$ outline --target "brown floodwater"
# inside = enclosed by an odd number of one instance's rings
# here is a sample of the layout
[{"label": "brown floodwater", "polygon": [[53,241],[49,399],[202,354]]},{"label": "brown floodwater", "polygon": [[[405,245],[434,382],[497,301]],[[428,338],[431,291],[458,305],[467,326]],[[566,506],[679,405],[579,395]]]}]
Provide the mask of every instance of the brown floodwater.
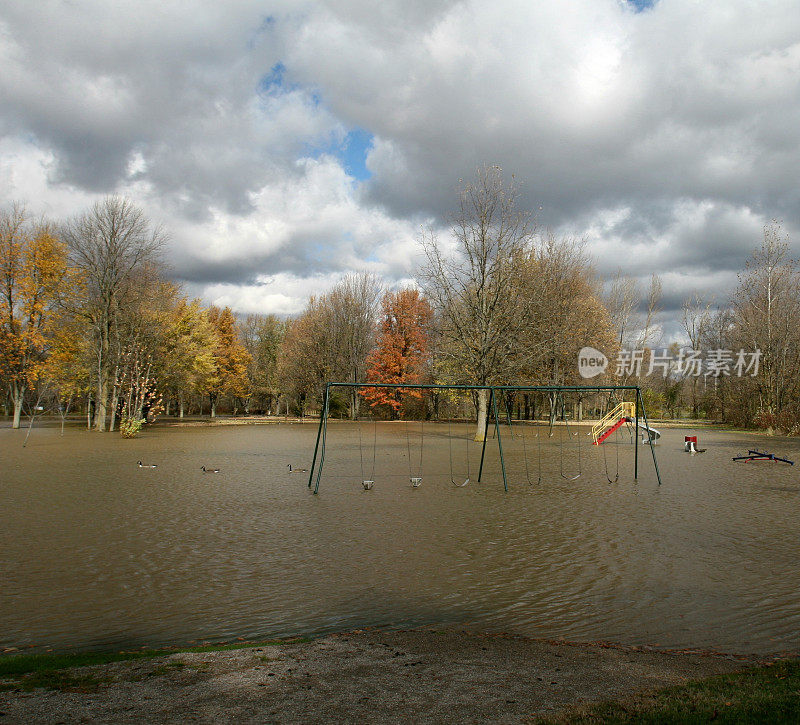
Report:
[{"label": "brown floodwater", "polygon": [[[648,447],[640,447],[640,477],[633,481],[633,447],[626,433],[597,448],[590,445],[585,428],[568,440],[562,427],[550,439],[545,428],[517,428],[513,441],[503,429],[510,492],[503,492],[495,440],[489,443],[483,484],[476,483],[480,446],[466,441],[467,425],[425,425],[421,486],[413,489],[408,479],[419,474],[419,424],[362,424],[360,448],[358,424],[335,422],[329,426],[326,462],[318,496],[309,493],[306,473],[288,474],[287,464],[309,468],[316,432],[316,423],[209,427],[154,427],[133,441],[76,429],[36,428],[23,449],[24,432],[0,429],[0,647],[108,648],[309,634],[357,627],[444,624],[533,636],[753,652],[792,650],[800,647],[800,557],[800,441],[719,431],[696,430],[707,453],[692,455],[683,452],[684,429],[665,429],[656,450],[664,484],[658,487]],[[730,458],[755,446],[784,455],[799,464],[733,463]],[[362,489],[363,477],[375,479],[372,491]],[[221,468],[219,474],[203,474],[201,465]],[[138,459],[159,467],[138,468]]]}]

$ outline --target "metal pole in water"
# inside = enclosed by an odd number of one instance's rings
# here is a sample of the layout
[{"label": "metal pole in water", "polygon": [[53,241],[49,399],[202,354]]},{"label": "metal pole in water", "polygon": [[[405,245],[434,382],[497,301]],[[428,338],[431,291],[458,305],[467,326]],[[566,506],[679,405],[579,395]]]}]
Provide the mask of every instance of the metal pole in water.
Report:
[{"label": "metal pole in water", "polygon": [[321,474],[324,462],[326,439],[329,404],[329,385],[326,385],[324,400],[323,413],[322,438],[322,444],[320,452],[320,459],[314,491],[314,494],[317,494],[321,478]]},{"label": "metal pole in water", "polygon": [[[503,477],[504,489],[507,493],[508,490],[506,471],[504,463],[504,459],[498,415],[496,396],[492,395],[495,420],[495,425],[500,457],[501,467]],[[494,393],[494,388],[492,388],[492,393]]]},{"label": "metal pole in water", "polygon": [[653,437],[651,433],[641,395],[640,389],[638,392],[638,397],[641,402],[642,408],[642,412],[648,437],[648,440],[650,447],[658,483],[659,487],[661,484],[660,472],[659,470],[656,458],[653,441]]},{"label": "metal pole in water", "polygon": [[477,482],[481,482],[482,471],[484,462],[486,443],[488,433],[489,417],[489,408],[492,404],[494,394],[494,390],[490,388],[490,399],[487,406],[483,439],[481,457]]},{"label": "metal pole in water", "polygon": [[330,385],[326,384],[323,400],[323,405],[320,414],[320,418],[317,437],[311,466],[308,484],[308,488],[311,488],[312,484],[317,457],[323,425],[324,416],[323,412],[327,405],[329,386]]}]

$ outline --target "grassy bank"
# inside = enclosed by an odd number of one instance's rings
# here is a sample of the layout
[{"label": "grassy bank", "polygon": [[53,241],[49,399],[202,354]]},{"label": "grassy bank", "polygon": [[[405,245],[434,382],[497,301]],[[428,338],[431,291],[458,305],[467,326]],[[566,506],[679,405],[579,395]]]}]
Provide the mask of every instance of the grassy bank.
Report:
[{"label": "grassy bank", "polygon": [[312,638],[292,638],[284,640],[274,640],[259,642],[243,642],[203,645],[185,648],[152,649],[112,652],[17,654],[0,657],[0,690],[18,689],[29,690],[41,687],[59,690],[85,690],[92,689],[106,680],[101,677],[90,675],[76,675],[69,671],[73,668],[99,665],[130,660],[149,659],[180,653],[196,653],[222,651],[251,647],[270,646],[308,642]]},{"label": "grassy bank", "polygon": [[[251,661],[245,658],[239,666],[250,672],[252,687],[261,687],[264,679],[274,674],[288,688],[284,698],[290,710],[310,697],[308,687],[322,683],[321,692],[341,694],[345,713],[357,706],[347,688],[349,683],[362,693],[364,668],[375,673],[372,696],[382,702],[392,688],[407,681],[408,672],[398,669],[403,666],[427,667],[444,679],[428,682],[434,702],[448,693],[467,716],[478,719],[480,703],[457,695],[461,687],[471,692],[471,682],[494,673],[505,683],[509,666],[517,672],[519,663],[508,665],[512,652],[524,662],[538,662],[551,654],[558,659],[540,671],[548,676],[531,676],[507,703],[516,703],[529,696],[539,704],[526,712],[542,711],[541,695],[569,675],[573,702],[579,696],[573,688],[594,675],[574,671],[575,666],[597,673],[597,664],[584,664],[587,656],[609,663],[606,655],[616,653],[590,645],[558,649],[558,645],[532,642],[528,645],[514,638],[447,635],[449,644],[442,652],[438,637],[431,644],[431,633],[393,633],[396,640],[389,646],[383,641],[392,635],[377,633],[371,636],[371,651],[362,644],[345,652],[350,636],[337,639],[337,648],[323,648],[316,654],[319,670],[303,656],[303,666],[293,674],[289,667],[298,667],[291,654],[282,666],[273,654],[260,656],[257,648],[312,642],[310,638],[208,645],[185,648],[139,650],[126,652],[11,655],[0,658],[0,689],[21,692],[42,688],[65,692],[104,692],[119,680],[119,671],[101,666],[127,660],[142,660],[183,653],[199,653],[256,648]],[[719,675],[604,702],[584,703],[603,693],[604,686],[592,693],[583,691],[584,704],[569,705],[569,697],[557,705],[566,708],[548,719],[522,718],[527,723],[696,723],[714,721],[725,723],[800,723],[800,660],[791,658],[729,674]],[[131,682],[147,682],[192,669],[199,673],[214,667],[213,662],[185,662],[169,659],[127,678]],[[472,662],[479,646],[481,661],[464,683],[464,664]],[[189,695],[197,683],[192,679],[182,683],[182,695]],[[640,653],[647,668],[657,663],[652,654]],[[317,705],[309,704],[308,716],[319,714]],[[46,709],[59,701],[43,699]],[[401,637],[417,637],[415,646]],[[369,711],[375,716],[383,711],[377,708]],[[302,686],[302,698],[293,686]],[[187,705],[186,716],[196,711]],[[341,658],[331,665],[331,656]],[[497,649],[490,657],[487,648]],[[200,690],[201,700],[209,694]],[[615,680],[610,672],[606,682]],[[418,693],[419,683],[412,690]]]},{"label": "grassy bank", "polygon": [[539,725],[559,723],[577,724],[600,723],[649,723],[663,725],[670,723],[706,723],[712,721],[722,723],[800,723],[800,660],[784,660],[766,666],[749,669],[740,673],[717,676],[680,686],[667,688],[626,700],[604,702],[569,709],[556,718],[534,720]]}]

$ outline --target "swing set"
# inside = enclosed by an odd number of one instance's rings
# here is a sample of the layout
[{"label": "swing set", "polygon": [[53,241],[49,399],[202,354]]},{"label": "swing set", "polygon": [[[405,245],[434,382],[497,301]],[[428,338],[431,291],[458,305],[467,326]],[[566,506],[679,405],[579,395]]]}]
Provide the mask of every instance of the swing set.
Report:
[{"label": "swing set", "polygon": [[[505,462],[498,410],[498,398],[504,397],[506,404],[506,416],[511,438],[515,437],[509,398],[514,394],[545,393],[550,399],[549,437],[553,437],[556,420],[560,417],[563,422],[563,432],[560,439],[559,473],[564,480],[573,481],[582,476],[581,446],[578,432],[573,432],[570,428],[564,397],[565,391],[583,394],[608,392],[611,402],[618,393],[633,392],[634,401],[625,405],[635,430],[649,428],[640,388],[636,386],[540,386],[518,385],[448,385],[353,383],[329,382],[325,385],[321,414],[308,483],[314,494],[318,493],[326,453],[327,429],[332,393],[338,388],[359,389],[391,388],[395,390],[476,392],[485,391],[489,394],[477,481],[481,482],[485,458],[490,419],[494,420],[494,433],[497,443],[504,490],[508,492],[508,479]],[[405,430],[409,481],[415,489],[423,482],[422,467],[425,421],[420,421],[419,444],[419,456],[416,468],[412,459],[410,424],[406,419]],[[361,425],[359,421],[358,436],[362,483],[365,491],[374,487],[377,443],[377,423],[373,422],[372,460],[368,476],[369,459],[365,463]],[[457,487],[463,487],[470,483],[469,437],[465,437],[466,455],[466,476],[455,476],[453,460],[453,439],[449,417],[447,427],[451,483]],[[578,469],[577,473],[565,470],[564,439],[575,442]],[[533,485],[528,459],[525,426],[520,426],[520,430],[527,483]],[[660,486],[661,479],[654,447],[654,438],[650,436],[641,442],[650,446],[657,481]],[[634,479],[638,479],[639,449],[639,438],[634,434]],[[604,447],[603,452],[606,476],[610,484],[619,479],[619,454],[617,445],[617,468],[615,478],[611,479]],[[542,483],[541,468],[541,429],[537,432],[538,484]],[[638,424],[641,414],[643,425]]]}]

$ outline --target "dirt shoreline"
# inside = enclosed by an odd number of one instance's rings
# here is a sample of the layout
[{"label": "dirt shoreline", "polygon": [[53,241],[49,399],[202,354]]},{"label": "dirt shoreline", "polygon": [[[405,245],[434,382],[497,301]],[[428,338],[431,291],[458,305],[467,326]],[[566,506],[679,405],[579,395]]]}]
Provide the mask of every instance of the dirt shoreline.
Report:
[{"label": "dirt shoreline", "polygon": [[744,656],[701,651],[671,651],[602,643],[575,643],[541,640],[502,634],[483,634],[454,630],[415,629],[398,631],[362,630],[332,635],[311,641],[263,645],[224,651],[186,653],[73,669],[99,684],[74,691],[37,690],[0,692],[0,723],[158,722],[162,723],[193,722],[344,723],[387,722],[441,723],[521,723],[539,716],[552,716],[565,708],[591,702],[628,697],[646,691],[773,661],[773,657]]}]

